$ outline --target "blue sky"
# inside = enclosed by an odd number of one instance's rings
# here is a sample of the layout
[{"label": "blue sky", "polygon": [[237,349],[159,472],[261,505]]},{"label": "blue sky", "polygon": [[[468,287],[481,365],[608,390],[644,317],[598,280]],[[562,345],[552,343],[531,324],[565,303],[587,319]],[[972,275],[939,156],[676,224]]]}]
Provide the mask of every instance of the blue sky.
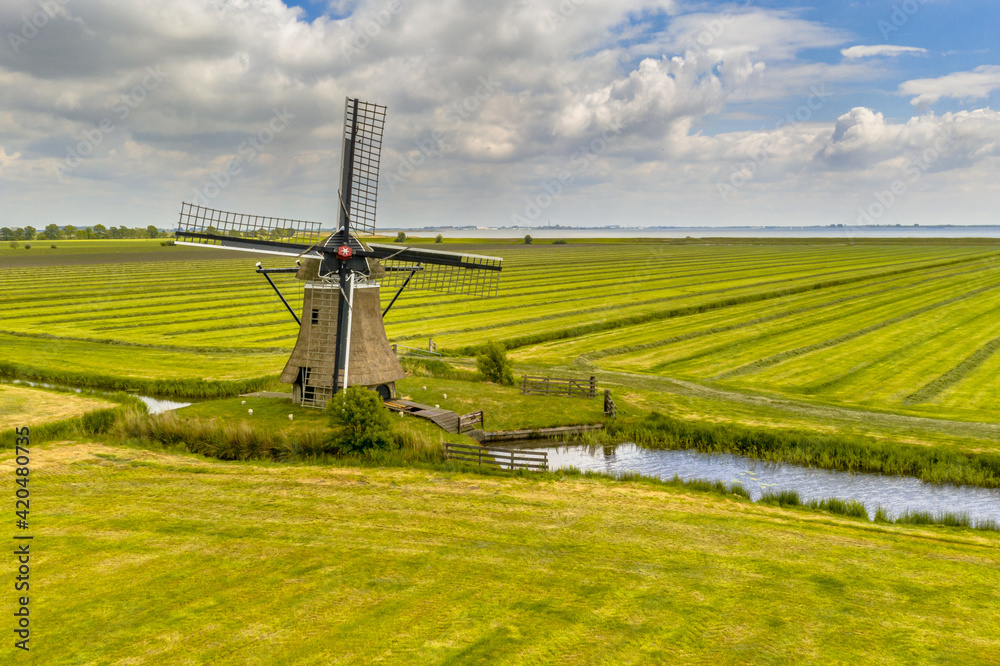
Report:
[{"label": "blue sky", "polygon": [[860,2],[689,2],[685,0],[451,0],[447,3],[412,0],[339,0],[288,4],[276,0],[71,0],[32,27],[40,8],[34,0],[9,0],[0,11],[0,186],[8,225],[48,219],[75,225],[144,219],[169,227],[181,200],[201,199],[215,207],[322,221],[335,216],[343,99],[354,95],[389,106],[379,214],[383,226],[555,224],[686,225],[992,223],[1000,203],[1000,3],[977,0],[871,0]]}]

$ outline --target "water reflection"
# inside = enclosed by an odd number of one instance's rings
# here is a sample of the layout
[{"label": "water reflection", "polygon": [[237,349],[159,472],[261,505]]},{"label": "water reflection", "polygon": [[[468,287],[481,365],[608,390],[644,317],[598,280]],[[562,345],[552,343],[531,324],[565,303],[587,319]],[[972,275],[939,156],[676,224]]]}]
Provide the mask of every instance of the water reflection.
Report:
[{"label": "water reflection", "polygon": [[668,480],[676,476],[684,480],[699,479],[741,484],[756,502],[764,492],[796,491],[804,502],[833,498],[858,501],[864,504],[871,518],[880,505],[892,519],[906,512],[918,512],[967,514],[971,520],[1000,520],[1000,490],[975,487],[927,483],[914,478],[825,470],[784,463],[767,462],[730,454],[707,454],[689,450],[650,450],[628,443],[612,447],[593,447],[578,445],[547,447],[550,470],[573,468],[613,473],[632,472]]}]

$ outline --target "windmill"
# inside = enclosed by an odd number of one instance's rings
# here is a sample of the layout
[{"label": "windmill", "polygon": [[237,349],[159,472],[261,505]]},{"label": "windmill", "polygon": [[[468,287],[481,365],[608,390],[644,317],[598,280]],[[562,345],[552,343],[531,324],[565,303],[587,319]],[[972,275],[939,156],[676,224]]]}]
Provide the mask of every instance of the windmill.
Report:
[{"label": "windmill", "polygon": [[[384,399],[395,397],[395,382],[406,376],[386,336],[383,320],[405,287],[478,297],[496,295],[501,267],[501,258],[362,242],[355,233],[374,234],[379,164],[386,107],[350,98],[346,100],[337,230],[329,234],[322,232],[321,223],[228,212],[182,202],[176,243],[297,258],[298,267],[264,269],[258,261],[257,272],[263,274],[300,326],[297,342],[280,378],[293,386],[293,400],[301,405],[322,408],[336,392],[350,385],[373,387]],[[304,282],[302,315],[300,319],[274,284],[268,273],[293,273]],[[398,289],[388,305],[381,309],[380,288]]]}]

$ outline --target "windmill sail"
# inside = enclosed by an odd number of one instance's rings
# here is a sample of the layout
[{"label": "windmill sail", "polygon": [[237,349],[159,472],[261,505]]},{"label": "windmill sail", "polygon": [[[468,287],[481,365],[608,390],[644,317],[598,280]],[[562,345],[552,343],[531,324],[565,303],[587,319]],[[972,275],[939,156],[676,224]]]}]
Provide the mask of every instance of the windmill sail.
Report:
[{"label": "windmill sail", "polygon": [[371,243],[369,247],[372,256],[378,259],[379,266],[373,266],[372,272],[383,287],[394,288],[406,284],[406,289],[433,291],[443,293],[485,297],[497,295],[502,259],[498,257],[410,248],[402,248]]},{"label": "windmill sail", "polygon": [[[321,231],[321,223],[229,212],[208,208],[185,202],[181,207],[179,223],[175,235],[179,245],[212,245],[222,248],[296,257],[326,238],[330,233]],[[306,256],[321,256],[314,252]]]},{"label": "windmill sail", "polygon": [[386,106],[348,98],[345,104],[344,148],[342,155],[342,181],[340,193],[343,203],[340,220],[345,208],[350,217],[349,227],[352,231],[368,234],[374,233],[377,202],[378,179],[381,147],[386,115]]}]

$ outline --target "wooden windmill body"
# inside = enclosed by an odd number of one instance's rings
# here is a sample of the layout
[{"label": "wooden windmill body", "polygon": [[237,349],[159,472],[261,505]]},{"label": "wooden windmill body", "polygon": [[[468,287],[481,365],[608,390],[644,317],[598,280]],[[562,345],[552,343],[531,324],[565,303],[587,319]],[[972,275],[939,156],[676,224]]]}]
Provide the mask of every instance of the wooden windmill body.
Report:
[{"label": "wooden windmill body", "polygon": [[[345,110],[345,129],[339,198],[339,221],[336,233],[323,233],[320,223],[226,212],[183,202],[177,234],[178,244],[218,247],[298,259],[299,267],[265,269],[257,265],[300,327],[295,346],[281,376],[281,382],[292,384],[294,402],[321,408],[340,388],[357,385],[373,388],[385,399],[395,396],[395,382],[406,376],[388,340],[382,320],[405,287],[474,296],[495,295],[502,261],[498,258],[362,242],[351,230],[372,234],[374,230],[380,150],[386,107],[348,98]],[[269,274],[294,272],[304,283],[301,319],[277,288]],[[399,287],[389,305],[382,309],[380,288]]]}]

